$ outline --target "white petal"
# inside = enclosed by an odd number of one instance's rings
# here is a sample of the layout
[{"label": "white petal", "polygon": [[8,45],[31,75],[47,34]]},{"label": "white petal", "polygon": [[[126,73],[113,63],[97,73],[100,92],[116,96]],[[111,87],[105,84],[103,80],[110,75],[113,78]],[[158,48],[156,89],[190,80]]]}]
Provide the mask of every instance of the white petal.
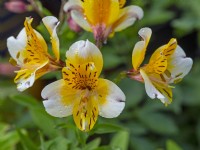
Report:
[{"label": "white petal", "polygon": [[146,50],[147,47],[152,33],[152,30],[150,28],[146,27],[145,28],[141,28],[138,33],[141,36],[142,40],[136,43],[132,53],[132,64],[134,69],[137,70],[138,70],[139,67],[143,61],[145,56]]},{"label": "white petal", "polygon": [[171,78],[170,83],[173,83],[179,80],[181,80],[184,76],[188,74],[192,67],[193,62],[191,58],[187,58],[183,50],[180,46],[177,46],[177,47],[174,53],[169,60],[169,64],[167,70],[170,71],[171,75]]},{"label": "white petal", "polygon": [[35,72],[31,73],[32,74],[28,77],[30,78],[23,78],[17,82],[17,89],[21,92],[25,90],[33,85],[35,80]]},{"label": "white petal", "polygon": [[87,31],[91,31],[91,27],[85,18],[84,14],[83,13],[83,12],[75,10],[72,10],[71,12],[71,16],[74,21],[81,27],[85,30]]},{"label": "white petal", "polygon": [[87,40],[86,41],[80,40],[82,41],[75,42],[69,49],[66,53],[67,61],[70,61],[71,63],[78,64],[84,64],[89,62],[93,62],[98,71],[98,75],[100,74],[103,66],[103,60],[102,55],[99,49],[94,44]]},{"label": "white petal", "polygon": [[23,59],[22,55],[19,55],[19,58],[17,58],[17,54],[25,49],[27,41],[27,38],[26,33],[24,28],[23,28],[18,35],[17,38],[15,38],[12,36],[7,39],[7,44],[8,50],[12,58],[16,60],[14,61],[18,62],[16,63],[21,66],[22,63],[23,65]]},{"label": "white petal", "polygon": [[68,12],[72,10],[78,8],[76,7],[81,7],[81,1],[79,0],[68,0],[67,4],[66,2],[63,8],[65,12]]},{"label": "white petal", "polygon": [[144,80],[145,87],[147,95],[152,99],[156,98],[160,99],[164,99],[165,98],[155,87],[152,83],[148,76],[143,69],[140,69],[140,72]]},{"label": "white petal", "polygon": [[46,16],[48,17],[44,17],[42,20],[47,29],[51,36],[52,47],[54,54],[56,56],[57,62],[59,59],[59,41],[56,31],[57,27],[59,24],[59,22],[57,18],[53,16]]},{"label": "white petal", "polygon": [[91,31],[91,28],[89,24],[85,18],[84,13],[82,6],[82,2],[79,0],[69,0],[64,6],[64,10],[65,12],[70,13],[71,16],[74,21],[81,27],[85,30],[90,31]]},{"label": "white petal", "polygon": [[61,102],[62,98],[62,94],[61,96],[60,92],[64,85],[64,82],[61,78],[61,80],[56,81],[48,85],[42,90],[41,95],[43,99],[46,99],[43,102],[45,109],[50,115],[57,117],[64,117],[68,116],[72,114],[72,105],[65,105]]},{"label": "white petal", "polygon": [[[112,118],[117,117],[121,113],[125,106],[125,96],[121,89],[114,83],[108,80],[104,79],[99,79],[99,82],[103,83],[104,82],[103,86],[99,87],[98,90],[99,93],[98,94],[102,95],[103,98],[105,96],[105,103],[99,105],[99,115],[106,118]],[[105,93],[104,90],[107,89],[108,89],[108,94],[105,95],[104,93]]]},{"label": "white petal", "polygon": [[124,10],[123,8],[120,16],[116,23],[117,23],[117,27],[116,25],[114,31],[120,31],[132,25],[137,19],[141,19],[143,16],[143,11],[140,7],[132,5],[132,6],[125,7]]}]

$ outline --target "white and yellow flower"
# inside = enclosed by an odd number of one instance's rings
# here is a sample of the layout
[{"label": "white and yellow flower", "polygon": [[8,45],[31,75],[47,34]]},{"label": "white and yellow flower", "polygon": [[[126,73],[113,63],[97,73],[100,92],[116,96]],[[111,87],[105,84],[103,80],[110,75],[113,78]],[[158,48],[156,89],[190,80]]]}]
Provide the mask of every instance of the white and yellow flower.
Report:
[{"label": "white and yellow flower", "polygon": [[70,0],[65,4],[64,9],[65,12],[70,12],[72,17],[75,22],[85,30],[88,31],[93,32],[95,39],[103,42],[108,38],[106,37],[113,35],[115,31],[116,32],[120,31],[132,25],[137,19],[141,19],[143,16],[143,11],[140,7],[133,5],[125,7],[124,6],[126,2],[126,0]]},{"label": "white and yellow flower", "polygon": [[83,131],[88,131],[92,129],[99,115],[106,118],[110,118],[117,117],[122,111],[125,105],[125,96],[124,94],[117,85],[110,81],[99,77],[103,66],[103,62],[102,55],[98,48],[95,45],[88,41],[78,41],[72,45],[66,53],[66,67],[64,67],[62,71],[63,79],[54,82],[46,86],[42,91],[42,97],[45,99],[43,103],[47,112],[51,115],[57,117],[65,117],[73,114],[74,121],[79,129]]},{"label": "white and yellow flower", "polygon": [[17,88],[19,91],[23,91],[28,88],[32,86],[35,80],[43,75],[48,72],[54,70],[59,67],[59,40],[57,36],[56,29],[59,23],[57,19],[58,18],[52,17],[54,16],[49,16],[42,19],[43,22],[49,32],[51,37],[52,47],[53,53],[54,51],[55,58],[51,57],[48,53],[47,49],[47,45],[41,34],[32,28],[31,24],[33,20],[33,18],[27,17],[24,23],[24,27],[16,38],[12,36],[7,39],[7,44],[8,50],[12,58],[11,57],[11,62],[21,68],[19,71],[16,71],[17,74],[14,80],[15,83],[17,83]]},{"label": "white and yellow flower", "polygon": [[132,60],[133,70],[132,70],[128,73],[130,78],[143,82],[144,82],[146,91],[148,96],[153,99],[156,98],[160,99],[165,105],[170,104],[172,101],[172,86],[168,85],[173,83],[175,84],[182,80],[183,77],[188,74],[188,73],[191,69],[193,62],[191,58],[187,58],[184,52],[180,46],[177,43],[176,39],[172,38],[168,43],[158,48],[153,54],[150,59],[149,63],[141,67],[140,66],[142,63],[144,59],[146,51],[152,32],[150,28],[142,28],[139,32],[140,37],[141,35],[142,40],[136,43],[136,44],[133,50],[132,56]]}]

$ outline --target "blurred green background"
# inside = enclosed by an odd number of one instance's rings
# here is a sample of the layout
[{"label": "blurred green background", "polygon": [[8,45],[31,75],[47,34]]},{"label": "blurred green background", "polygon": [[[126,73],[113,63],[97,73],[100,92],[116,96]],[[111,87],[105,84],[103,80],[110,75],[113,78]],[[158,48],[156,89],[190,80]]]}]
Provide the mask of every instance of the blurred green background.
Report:
[{"label": "blurred green background", "polygon": [[[49,36],[47,31],[41,23],[41,17],[34,12],[28,12],[16,14],[5,10],[4,0],[0,2],[0,19],[0,42],[1,47],[0,52],[0,144],[0,150],[195,150],[200,149],[200,77],[200,62],[199,58],[200,54],[200,0],[129,0],[126,5],[138,5],[144,9],[144,18],[122,32],[116,33],[114,37],[108,40],[101,50],[104,58],[104,69],[101,76],[114,81],[121,71],[132,69],[131,56],[134,45],[139,40],[138,30],[143,27],[151,27],[153,32],[147,51],[147,60],[156,48],[168,42],[172,37],[177,38],[178,43],[185,51],[187,56],[193,58],[194,64],[190,73],[173,90],[173,103],[166,107],[158,100],[150,100],[146,94],[143,84],[129,79],[124,79],[117,83],[119,87],[123,90],[126,96],[126,106],[119,118],[107,119],[99,117],[94,129],[88,133],[81,132],[75,127],[72,116],[62,119],[49,116],[44,110],[40,93],[43,87],[49,83],[61,78],[60,72],[51,73],[43,77],[36,82],[33,87],[22,93],[18,92],[13,81],[15,74],[13,74],[11,66],[8,66],[9,55],[5,45],[7,37],[13,35],[17,35],[23,26],[24,16],[31,16],[35,17],[33,25],[44,37],[49,43]],[[63,61],[65,58],[65,53],[71,44],[80,39],[88,39],[94,42],[92,34],[84,31],[77,33],[71,31],[65,21],[59,32],[59,36],[61,44],[61,54]],[[57,0],[41,0],[42,10],[46,15],[51,14],[58,17],[61,1]]]}]

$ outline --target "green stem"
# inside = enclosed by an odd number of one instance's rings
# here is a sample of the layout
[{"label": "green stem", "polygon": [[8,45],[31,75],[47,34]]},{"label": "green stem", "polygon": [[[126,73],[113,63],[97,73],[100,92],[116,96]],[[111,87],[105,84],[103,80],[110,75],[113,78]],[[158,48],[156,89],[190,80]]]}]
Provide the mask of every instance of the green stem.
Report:
[{"label": "green stem", "polygon": [[123,79],[127,77],[127,75],[126,71],[124,71],[118,74],[118,75],[114,80],[115,83],[117,84],[118,83]]}]

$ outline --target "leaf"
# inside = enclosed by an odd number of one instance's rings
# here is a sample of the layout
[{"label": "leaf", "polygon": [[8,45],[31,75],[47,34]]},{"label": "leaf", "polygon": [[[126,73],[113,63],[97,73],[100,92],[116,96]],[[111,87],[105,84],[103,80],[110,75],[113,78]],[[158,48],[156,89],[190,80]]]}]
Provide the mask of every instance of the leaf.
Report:
[{"label": "leaf", "polygon": [[135,106],[141,101],[143,100],[143,97],[145,93],[144,90],[144,85],[142,83],[136,82],[133,80],[129,79],[126,79],[122,80],[119,84],[119,86],[122,90],[126,96],[126,107],[131,108]]},{"label": "leaf", "polygon": [[174,141],[170,140],[168,140],[166,144],[166,150],[182,150],[182,148],[177,145]]},{"label": "leaf", "polygon": [[98,148],[99,144],[100,146],[101,139],[99,138],[97,138],[87,144],[84,148],[83,150],[93,150],[97,148]]},{"label": "leaf", "polygon": [[27,134],[22,132],[21,130],[17,130],[18,134],[20,138],[20,141],[22,145],[24,150],[38,150],[38,148],[35,144],[35,142],[34,144],[30,138],[29,138]]},{"label": "leaf", "polygon": [[130,145],[131,143],[131,149],[138,150],[155,150],[156,148],[156,146],[152,143],[154,142],[150,142],[152,141],[145,139],[147,138],[133,137],[131,139]]},{"label": "leaf", "polygon": [[111,133],[123,130],[124,129],[120,126],[115,125],[111,124],[99,124],[95,125],[95,126],[93,130],[92,130],[90,134],[94,133],[101,134],[107,133]]},{"label": "leaf", "polygon": [[126,131],[121,131],[117,133],[112,139],[110,145],[112,148],[113,149],[126,150],[128,149],[129,137],[129,133]]},{"label": "leaf", "polygon": [[10,130],[9,127],[10,129],[9,125],[2,123],[0,123],[0,149],[3,150],[10,150],[15,149],[13,148],[17,146],[16,145],[19,141],[19,137],[16,131],[14,130]]},{"label": "leaf", "polygon": [[144,111],[138,111],[137,114],[138,118],[151,130],[157,133],[168,135],[173,135],[178,133],[178,128],[175,123],[175,122],[171,117],[158,112],[151,112],[143,110]]}]

